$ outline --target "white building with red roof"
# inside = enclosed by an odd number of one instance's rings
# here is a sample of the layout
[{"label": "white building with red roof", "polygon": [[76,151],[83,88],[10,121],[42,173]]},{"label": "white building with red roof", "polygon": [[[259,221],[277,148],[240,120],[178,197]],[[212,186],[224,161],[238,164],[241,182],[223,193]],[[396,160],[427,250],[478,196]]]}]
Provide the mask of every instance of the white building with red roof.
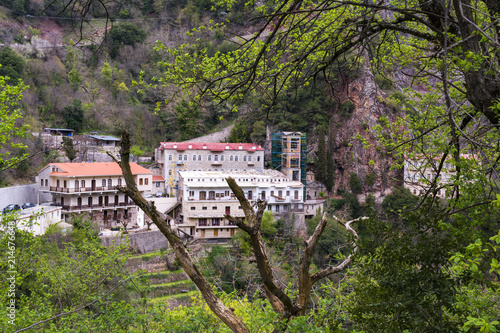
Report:
[{"label": "white building with red roof", "polygon": [[220,143],[176,142],[162,142],[159,147],[155,151],[155,158],[160,167],[161,172],[166,182],[166,192],[170,195],[176,195],[179,179],[179,171],[217,171],[226,172],[256,170],[264,170],[264,149],[259,145],[248,143]]},{"label": "white building with red roof", "polygon": [[[138,209],[128,197],[118,191],[117,186],[126,186],[120,166],[114,162],[107,163],[51,163],[38,171],[38,181],[40,185],[40,190],[52,194],[52,205],[62,207],[61,218],[66,220],[74,214],[86,214],[94,221],[98,222],[101,227],[113,227],[126,225],[131,226],[137,224],[137,217]],[[152,172],[134,163],[130,163],[131,168],[138,190],[144,194],[152,193],[153,177]]]}]

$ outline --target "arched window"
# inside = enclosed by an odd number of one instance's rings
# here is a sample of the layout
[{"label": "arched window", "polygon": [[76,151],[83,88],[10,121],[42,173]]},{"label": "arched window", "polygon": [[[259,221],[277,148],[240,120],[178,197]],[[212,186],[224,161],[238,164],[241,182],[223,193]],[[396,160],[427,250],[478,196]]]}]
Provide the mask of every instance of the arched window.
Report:
[{"label": "arched window", "polygon": [[196,155],[193,155],[193,161],[196,161]]},{"label": "arched window", "polygon": [[187,155],[184,155],[184,161],[187,161]]},{"label": "arched window", "polygon": [[122,185],[122,180],[120,177],[117,182],[117,185],[120,186]]},{"label": "arched window", "polygon": [[297,200],[299,199],[299,192],[300,191],[296,190],[294,192],[294,199]]},{"label": "arched window", "polygon": [[56,180],[56,185],[59,189],[60,185],[60,180],[58,180],[60,179]]},{"label": "arched window", "polygon": [[231,154],[230,158],[230,161],[233,161],[233,156]]},{"label": "arched window", "polygon": [[143,178],[139,178],[139,185],[143,185]]},{"label": "arched window", "polygon": [[146,186],[147,184],[148,186],[149,179],[147,178],[146,177],[144,181]]},{"label": "arched window", "polygon": [[208,155],[208,161],[211,161],[211,155]]},{"label": "arched window", "polygon": [[81,183],[81,188],[85,188],[85,180],[82,180]]},{"label": "arched window", "polygon": [[116,207],[119,203],[119,197],[120,196],[116,195],[114,197],[114,203]]},{"label": "arched window", "polygon": [[79,181],[77,180],[75,180],[74,185],[75,190],[78,190],[79,188]]},{"label": "arched window", "polygon": [[169,155],[169,156],[168,160],[171,161],[172,159],[172,155]]},{"label": "arched window", "polygon": [[108,187],[111,188],[112,186],[112,179],[108,179]]},{"label": "arched window", "polygon": [[206,200],[206,191],[200,191],[199,196],[199,200]]},{"label": "arched window", "polygon": [[198,161],[201,161],[202,160],[202,156],[200,155],[198,155]]},{"label": "arched window", "polygon": [[67,189],[67,182],[65,179],[63,183],[65,189],[66,187]]},{"label": "arched window", "polygon": [[93,202],[93,198],[92,197],[88,197],[88,206],[91,207],[92,207]]},{"label": "arched window", "polygon": [[106,187],[106,181],[104,178],[102,181],[102,186],[103,188]]},{"label": "arched window", "polygon": [[40,186],[44,186],[44,181],[42,178],[40,181]]},{"label": "arched window", "polygon": [[244,156],[243,161],[245,161],[246,163],[247,158],[248,157]]},{"label": "arched window", "polygon": [[46,188],[48,185],[48,180],[46,178],[45,183]]},{"label": "arched window", "polygon": [[236,154],[235,158],[235,161],[238,161],[238,156]]}]

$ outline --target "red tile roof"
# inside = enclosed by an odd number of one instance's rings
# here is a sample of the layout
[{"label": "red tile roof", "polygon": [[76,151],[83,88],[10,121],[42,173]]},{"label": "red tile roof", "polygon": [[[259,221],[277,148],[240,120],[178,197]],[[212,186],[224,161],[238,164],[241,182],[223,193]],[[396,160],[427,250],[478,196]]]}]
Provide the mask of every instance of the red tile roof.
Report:
[{"label": "red tile roof", "polygon": [[[118,163],[112,162],[104,162],[102,163],[52,163],[46,166],[47,167],[53,165],[65,171],[63,172],[51,172],[50,175],[69,176],[113,176],[122,175],[122,171]],[[132,174],[152,174],[152,172],[144,168],[133,162],[130,163]]]},{"label": "red tile roof", "polygon": [[153,175],[153,176],[152,180],[155,181],[165,181],[165,180],[162,176],[158,175]]},{"label": "red tile roof", "polygon": [[161,142],[159,149],[161,150],[170,149],[174,149],[178,151],[193,150],[201,150],[205,149],[214,152],[221,152],[225,150],[245,150],[250,152],[261,151],[265,150],[261,146],[251,143],[209,143],[187,142]]}]

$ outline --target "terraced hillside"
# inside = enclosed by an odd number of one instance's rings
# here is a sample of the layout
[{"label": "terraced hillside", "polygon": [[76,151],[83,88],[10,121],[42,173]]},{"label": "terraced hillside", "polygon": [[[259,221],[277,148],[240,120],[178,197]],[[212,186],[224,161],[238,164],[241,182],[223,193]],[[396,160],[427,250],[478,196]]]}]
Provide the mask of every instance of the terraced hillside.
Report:
[{"label": "terraced hillside", "polygon": [[130,272],[136,272],[140,270],[145,272],[142,276],[146,279],[148,286],[148,297],[151,303],[168,302],[170,307],[176,307],[180,305],[189,305],[192,296],[198,293],[193,282],[189,280],[184,271],[175,264],[173,255],[170,251],[164,252],[159,251],[150,253],[133,256],[127,262],[127,267]]}]

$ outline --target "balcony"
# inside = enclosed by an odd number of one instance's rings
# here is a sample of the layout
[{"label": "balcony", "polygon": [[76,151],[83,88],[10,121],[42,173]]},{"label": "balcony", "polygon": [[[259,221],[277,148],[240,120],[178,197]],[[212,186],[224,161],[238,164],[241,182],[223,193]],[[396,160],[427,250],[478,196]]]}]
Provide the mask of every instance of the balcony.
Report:
[{"label": "balcony", "polygon": [[102,186],[87,187],[71,188],[67,188],[51,186],[49,189],[50,192],[63,193],[75,193],[96,192],[105,192],[109,191],[113,192],[117,191],[117,186],[106,186],[102,187]]},{"label": "balcony", "polygon": [[[77,211],[83,211],[100,210],[110,208],[124,208],[135,207],[135,202],[131,201],[126,202],[114,203],[103,204],[81,205],[64,205],[62,206],[62,210],[66,212]],[[56,203],[57,206],[60,206],[60,203]]]}]

